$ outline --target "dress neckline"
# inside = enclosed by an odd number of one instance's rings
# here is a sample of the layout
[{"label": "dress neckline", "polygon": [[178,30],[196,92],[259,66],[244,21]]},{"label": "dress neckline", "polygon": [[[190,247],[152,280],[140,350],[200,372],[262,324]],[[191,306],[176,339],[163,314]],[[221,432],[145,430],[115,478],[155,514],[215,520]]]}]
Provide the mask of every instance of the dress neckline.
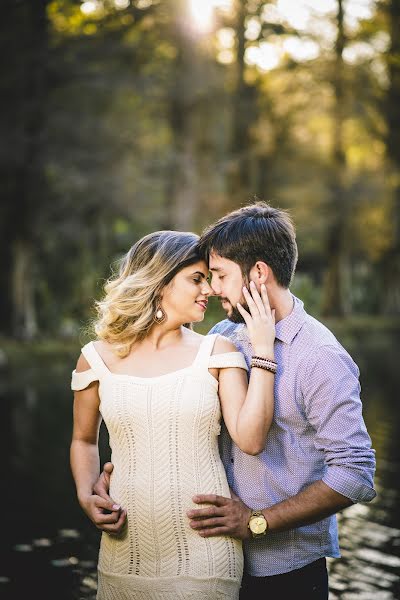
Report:
[{"label": "dress neckline", "polygon": [[[102,366],[109,376],[121,378],[126,378],[134,380],[147,381],[152,381],[177,375],[183,373],[187,371],[191,371],[195,366],[197,362],[201,352],[203,346],[205,342],[209,336],[204,336],[200,344],[194,359],[192,363],[186,367],[182,368],[163,374],[158,375],[151,377],[143,377],[126,373],[116,373],[110,370],[97,350],[95,346],[93,340],[90,344],[93,350],[102,364]],[[218,381],[210,374],[207,369],[208,374],[214,381]]]}]

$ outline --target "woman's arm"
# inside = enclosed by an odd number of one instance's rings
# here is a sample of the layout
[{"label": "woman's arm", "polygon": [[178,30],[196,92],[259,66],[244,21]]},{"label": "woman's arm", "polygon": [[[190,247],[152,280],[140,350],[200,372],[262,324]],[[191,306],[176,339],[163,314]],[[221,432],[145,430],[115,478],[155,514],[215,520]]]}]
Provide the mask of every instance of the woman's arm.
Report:
[{"label": "woman's arm", "polygon": [[[74,392],[74,419],[72,441],[70,451],[71,468],[77,491],[78,500],[81,506],[88,516],[98,528],[113,532],[113,526],[118,520],[120,516],[120,505],[111,507],[109,502],[93,494],[93,487],[99,476],[99,462],[98,439],[101,417],[99,410],[98,382],[93,382],[83,390]],[[78,360],[76,371],[80,372],[91,368],[82,355]],[[114,511],[110,514],[104,514],[104,509]]]},{"label": "woman's arm", "polygon": [[[246,375],[243,369],[235,368],[226,368],[219,371],[219,394],[224,421],[233,440],[243,452],[253,455],[259,454],[264,449],[268,432],[272,423],[274,404],[274,373],[260,368],[252,368],[248,387]],[[270,308],[266,288],[261,287],[261,298],[254,285],[250,285],[251,294],[244,290],[245,298],[249,308],[250,314],[239,305],[237,305],[246,323],[253,349],[253,355],[274,360],[275,319],[274,312]],[[224,338],[218,338],[216,344],[216,353],[236,351],[235,346],[228,340]]]}]

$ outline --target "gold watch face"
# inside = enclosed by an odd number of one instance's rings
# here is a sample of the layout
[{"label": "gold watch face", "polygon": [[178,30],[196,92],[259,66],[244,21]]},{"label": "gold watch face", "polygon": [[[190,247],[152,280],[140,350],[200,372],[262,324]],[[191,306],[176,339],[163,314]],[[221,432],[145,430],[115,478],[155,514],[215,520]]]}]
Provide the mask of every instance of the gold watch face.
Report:
[{"label": "gold watch face", "polygon": [[266,521],[264,517],[259,516],[255,516],[250,519],[249,526],[252,533],[257,534],[261,534],[265,532],[266,530]]}]

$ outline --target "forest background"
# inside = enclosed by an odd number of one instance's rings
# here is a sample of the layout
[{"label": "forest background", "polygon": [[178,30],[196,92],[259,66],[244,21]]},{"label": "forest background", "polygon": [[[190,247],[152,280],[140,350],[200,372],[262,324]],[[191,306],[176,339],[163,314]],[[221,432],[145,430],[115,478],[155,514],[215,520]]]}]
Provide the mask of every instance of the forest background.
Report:
[{"label": "forest background", "polygon": [[92,313],[93,297],[99,297],[104,279],[110,274],[109,265],[145,233],[159,229],[200,230],[229,210],[258,198],[290,211],[297,225],[300,259],[293,288],[313,314],[329,317],[366,316],[367,325],[399,321],[400,298],[400,0],[334,0],[301,2],[248,0],[95,0],[82,2],[71,0],[4,0],[1,11],[1,43],[4,62],[0,86],[2,134],[0,145],[1,190],[0,223],[0,333],[16,339],[74,338]]},{"label": "forest background", "polygon": [[[159,229],[193,230],[198,233],[221,215],[258,198],[289,211],[296,222],[300,257],[292,288],[310,312],[328,324],[360,366],[364,417],[377,455],[376,499],[368,505],[358,504],[339,515],[342,559],[329,562],[331,600],[400,600],[400,422],[399,418],[400,276],[400,0],[3,0],[0,7],[0,52],[3,59],[0,81],[0,394],[1,412],[0,453],[6,478],[7,518],[2,531],[5,550],[0,572],[0,596],[12,600],[36,596],[46,600],[95,600],[98,533],[79,508],[69,467],[72,401],[69,383],[79,350],[111,266],[140,236]],[[225,315],[217,301],[212,301],[199,331],[204,333]],[[110,456],[105,428],[100,435],[102,462]]]}]

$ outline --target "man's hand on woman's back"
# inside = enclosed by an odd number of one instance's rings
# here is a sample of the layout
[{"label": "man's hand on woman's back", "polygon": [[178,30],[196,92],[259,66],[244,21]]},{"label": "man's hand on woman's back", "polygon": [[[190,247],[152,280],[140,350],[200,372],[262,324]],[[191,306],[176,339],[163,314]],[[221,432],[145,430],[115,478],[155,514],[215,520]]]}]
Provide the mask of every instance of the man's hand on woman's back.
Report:
[{"label": "man's hand on woman's back", "polygon": [[[109,517],[111,520],[107,524],[103,523],[99,524],[95,523],[98,528],[108,533],[116,535],[121,533],[126,521],[126,511],[120,507],[118,510],[112,510],[115,505],[119,506],[109,495],[110,481],[110,477],[114,467],[112,463],[109,462],[104,464],[103,470],[93,488],[93,495],[102,498],[107,504],[107,509],[111,506]],[[94,521],[91,515],[88,516]]]}]

